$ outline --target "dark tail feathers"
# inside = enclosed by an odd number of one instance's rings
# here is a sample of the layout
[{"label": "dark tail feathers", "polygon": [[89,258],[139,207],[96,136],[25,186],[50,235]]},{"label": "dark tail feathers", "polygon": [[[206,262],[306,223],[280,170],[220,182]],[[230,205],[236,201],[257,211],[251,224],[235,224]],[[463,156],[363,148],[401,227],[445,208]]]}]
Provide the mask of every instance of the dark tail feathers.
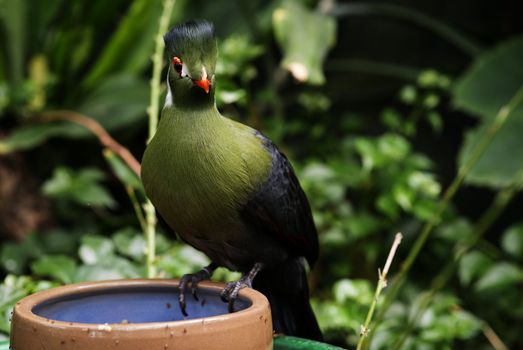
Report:
[{"label": "dark tail feathers", "polygon": [[260,271],[253,281],[253,288],[263,293],[268,299],[270,303],[274,330],[278,333],[305,338],[318,341],[322,340],[322,334],[309,302],[309,293],[305,269],[302,262],[299,258],[293,258],[274,268]]}]

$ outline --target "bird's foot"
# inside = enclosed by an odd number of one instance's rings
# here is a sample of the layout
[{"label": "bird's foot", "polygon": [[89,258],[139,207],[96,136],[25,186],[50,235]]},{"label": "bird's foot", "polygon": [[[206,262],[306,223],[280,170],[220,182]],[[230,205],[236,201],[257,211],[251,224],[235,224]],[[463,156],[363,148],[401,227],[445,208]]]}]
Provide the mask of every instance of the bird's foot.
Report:
[{"label": "bird's foot", "polygon": [[244,275],[237,281],[227,283],[226,286],[221,293],[221,298],[224,302],[228,302],[228,309],[230,313],[234,312],[234,304],[238,296],[240,290],[244,288],[252,288],[252,282],[254,278],[257,274],[263,267],[263,263],[256,263],[253,267],[248,273]]},{"label": "bird's foot", "polygon": [[188,316],[186,308],[185,293],[190,284],[191,293],[195,300],[199,300],[197,294],[197,287],[199,282],[210,279],[212,274],[216,268],[216,265],[213,263],[208,266],[197,272],[196,273],[186,274],[181,277],[180,282],[178,287],[179,291],[179,304],[181,311],[184,316]]}]

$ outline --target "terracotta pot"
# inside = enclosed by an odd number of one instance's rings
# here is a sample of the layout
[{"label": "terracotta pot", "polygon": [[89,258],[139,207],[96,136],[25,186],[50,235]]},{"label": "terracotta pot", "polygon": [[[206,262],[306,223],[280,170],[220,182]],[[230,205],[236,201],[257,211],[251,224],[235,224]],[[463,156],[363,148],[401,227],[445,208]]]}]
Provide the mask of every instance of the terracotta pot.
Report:
[{"label": "terracotta pot", "polygon": [[224,285],[210,282],[202,282],[198,289],[199,302],[195,300],[189,292],[186,297],[188,317],[182,315],[177,302],[178,290],[178,280],[118,280],[69,285],[37,293],[22,299],[14,308],[11,336],[11,350],[98,350],[115,349],[119,350],[218,349],[272,349],[272,324],[269,304],[264,295],[252,289],[243,289],[236,304],[236,312],[228,313],[226,304],[221,301],[219,294]]}]

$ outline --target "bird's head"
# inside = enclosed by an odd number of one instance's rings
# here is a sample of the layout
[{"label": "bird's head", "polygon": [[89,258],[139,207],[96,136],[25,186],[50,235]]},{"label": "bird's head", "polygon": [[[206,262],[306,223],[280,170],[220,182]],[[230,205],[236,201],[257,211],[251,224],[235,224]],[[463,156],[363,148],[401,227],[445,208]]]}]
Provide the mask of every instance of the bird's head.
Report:
[{"label": "bird's head", "polygon": [[214,103],[214,96],[215,86],[214,77],[217,55],[217,44],[214,32],[214,28],[212,24],[203,20],[198,21],[189,21],[176,26],[164,36],[169,67],[167,80],[169,89],[166,104],[171,103],[177,106]]}]

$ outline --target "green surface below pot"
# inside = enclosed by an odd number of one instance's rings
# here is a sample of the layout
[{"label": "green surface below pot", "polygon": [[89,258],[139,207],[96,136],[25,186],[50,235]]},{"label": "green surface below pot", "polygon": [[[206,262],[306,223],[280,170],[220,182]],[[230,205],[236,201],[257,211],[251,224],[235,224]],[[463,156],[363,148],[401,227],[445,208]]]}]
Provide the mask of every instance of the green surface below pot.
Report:
[{"label": "green surface below pot", "polygon": [[[279,336],[274,339],[274,350],[297,350],[301,349],[324,350],[332,350],[341,349],[341,348],[322,343],[294,337],[286,336]],[[0,341],[0,350],[9,350],[9,341],[5,340],[6,341]]]},{"label": "green surface below pot", "polygon": [[278,336],[274,338],[274,350],[309,350],[331,350],[342,349],[342,348],[323,343],[295,337],[289,336]]}]

